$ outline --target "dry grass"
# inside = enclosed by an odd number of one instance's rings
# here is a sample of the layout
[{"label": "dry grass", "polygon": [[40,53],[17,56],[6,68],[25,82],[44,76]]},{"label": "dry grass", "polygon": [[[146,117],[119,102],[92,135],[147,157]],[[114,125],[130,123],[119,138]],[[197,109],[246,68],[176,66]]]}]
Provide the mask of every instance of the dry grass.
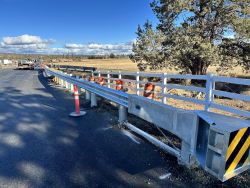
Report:
[{"label": "dry grass", "polygon": [[[130,59],[88,59],[81,61],[83,62],[77,62],[69,61],[65,59],[60,62],[53,62],[54,64],[61,65],[81,66],[92,67],[97,67],[98,69],[111,70],[113,71],[118,70],[130,71],[135,72],[140,70],[137,68],[137,64],[132,62]],[[217,66],[210,66],[207,71],[207,73],[212,73],[217,76],[225,76],[230,77],[241,78],[250,79],[250,74],[243,73],[242,69],[240,66],[233,68],[233,69],[226,72],[224,71],[216,72]],[[152,72],[161,73],[165,72],[169,74],[177,74],[181,71],[179,71],[172,69],[165,69],[158,71],[152,71],[148,69],[147,68],[146,72]],[[68,61],[67,62],[62,62],[64,61]]]},{"label": "dry grass", "polygon": [[13,66],[7,65],[3,65],[1,66],[0,64],[0,68],[4,69],[5,68],[16,68],[18,66],[14,65]]}]

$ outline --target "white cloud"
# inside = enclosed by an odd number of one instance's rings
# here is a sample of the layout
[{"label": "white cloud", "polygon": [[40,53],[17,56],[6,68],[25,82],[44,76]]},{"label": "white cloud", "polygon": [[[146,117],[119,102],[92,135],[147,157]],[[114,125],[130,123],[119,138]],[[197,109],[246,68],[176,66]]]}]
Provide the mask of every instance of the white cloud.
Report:
[{"label": "white cloud", "polygon": [[86,47],[86,46],[78,44],[65,44],[64,47],[70,49],[82,49]]},{"label": "white cloud", "polygon": [[2,38],[2,42],[0,44],[0,52],[3,53],[31,53],[54,54],[65,54],[69,53],[80,54],[90,55],[97,54],[101,55],[113,53],[116,54],[128,54],[132,53],[132,44],[137,41],[135,39],[125,43],[117,44],[100,44],[89,41],[88,45],[76,44],[66,44],[71,40],[66,40],[64,46],[61,48],[53,48],[49,45],[57,42],[57,41],[53,39],[44,39],[42,40],[39,36],[35,36],[23,35],[22,36],[14,37],[4,37]]},{"label": "white cloud", "polygon": [[52,39],[46,40],[48,39],[43,40],[38,36],[32,36],[25,34],[27,35],[24,35],[16,37],[3,37],[2,40],[5,44],[12,45],[20,45],[33,44],[44,43],[48,44],[52,44],[56,43],[56,40]]},{"label": "white cloud", "polygon": [[43,43],[50,44],[55,44],[57,41],[53,39],[48,39],[50,40],[45,39],[44,41],[43,39]]}]

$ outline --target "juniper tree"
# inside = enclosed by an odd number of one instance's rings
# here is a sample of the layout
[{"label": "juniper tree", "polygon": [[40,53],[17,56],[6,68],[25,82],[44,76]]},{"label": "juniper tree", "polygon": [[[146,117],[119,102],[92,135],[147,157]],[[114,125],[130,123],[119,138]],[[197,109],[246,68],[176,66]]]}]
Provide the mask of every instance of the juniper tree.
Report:
[{"label": "juniper tree", "polygon": [[162,69],[165,65],[165,57],[163,52],[162,41],[164,41],[166,37],[164,35],[161,31],[155,30],[152,29],[152,25],[147,19],[147,22],[143,25],[144,29],[141,29],[140,25],[138,26],[137,37],[136,43],[133,44],[133,49],[131,50],[135,53],[134,54],[129,56],[132,61],[138,63],[138,67],[140,71],[144,71],[148,67],[152,70]]},{"label": "juniper tree", "polygon": [[[241,37],[237,37],[239,38],[225,38],[223,39],[221,44],[219,44],[219,46],[221,49],[222,54],[228,58],[233,58],[237,61],[236,64],[242,66],[243,70],[245,70],[249,71],[250,69],[250,40],[247,40]],[[223,67],[227,67],[229,66],[225,66]]]},{"label": "juniper tree", "polygon": [[109,56],[111,57],[109,58],[115,58],[116,57],[115,54],[111,53]]},{"label": "juniper tree", "polygon": [[[218,0],[162,0],[158,1],[154,0],[150,5],[160,22],[156,28],[164,34],[165,38],[162,42],[163,50],[160,52],[164,54],[169,66],[183,69],[195,75],[202,74],[206,74],[208,66],[220,63],[224,66],[230,66],[233,61],[229,61],[228,57],[238,59],[242,65],[249,65],[249,56],[246,51],[249,50],[249,43],[245,42],[250,38],[250,20],[249,16],[250,12],[250,0],[236,0],[232,1]],[[142,62],[146,67],[148,65],[148,61],[144,58],[142,52],[138,53],[135,49],[143,48],[139,46],[143,43],[143,39],[140,35],[140,28],[138,28],[137,36],[137,42],[133,48],[134,56],[138,56],[147,61],[145,62],[141,61],[138,65],[140,68]],[[234,34],[238,41],[237,43],[231,40],[224,40],[224,36],[229,31]],[[177,21],[182,19],[182,23],[177,26]],[[147,31],[141,32],[146,33]]]}]

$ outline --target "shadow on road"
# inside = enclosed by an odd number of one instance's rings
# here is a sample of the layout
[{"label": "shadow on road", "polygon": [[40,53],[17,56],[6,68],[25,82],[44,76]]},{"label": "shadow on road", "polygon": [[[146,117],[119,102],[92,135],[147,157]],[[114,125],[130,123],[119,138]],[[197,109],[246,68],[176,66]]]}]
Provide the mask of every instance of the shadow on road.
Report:
[{"label": "shadow on road", "polygon": [[[154,151],[153,147],[138,139],[138,144],[118,130],[110,128],[110,120],[115,118],[112,114],[106,113],[97,113],[93,110],[87,110],[87,114],[83,117],[73,118],[68,116],[70,112],[74,111],[74,99],[71,92],[67,92],[59,87],[54,85],[50,85],[50,80],[44,78],[39,69],[36,69],[30,73],[24,72],[15,77],[16,81],[10,86],[5,85],[2,89],[0,95],[0,178],[0,187],[113,187],[143,187],[147,186],[158,187],[164,186],[167,183],[157,178],[163,173],[167,173],[165,161],[161,159],[161,156]],[[185,186],[185,184],[171,182],[173,186],[180,187]],[[33,81],[27,85],[26,78]],[[18,81],[19,85],[15,86]]]}]

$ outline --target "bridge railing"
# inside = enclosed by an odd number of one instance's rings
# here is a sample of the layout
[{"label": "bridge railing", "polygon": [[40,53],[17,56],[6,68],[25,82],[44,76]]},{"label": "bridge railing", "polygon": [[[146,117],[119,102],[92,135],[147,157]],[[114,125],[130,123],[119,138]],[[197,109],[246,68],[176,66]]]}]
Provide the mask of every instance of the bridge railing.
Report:
[{"label": "bridge railing", "polygon": [[[144,91],[144,89],[140,88],[140,84],[144,84],[149,83],[146,81],[140,81],[140,77],[152,77],[161,78],[161,83],[157,82],[150,82],[157,86],[161,86],[161,92],[154,91],[154,94],[162,97],[162,103],[166,103],[167,98],[172,98],[204,105],[204,111],[210,111],[210,108],[214,108],[232,113],[250,118],[250,112],[238,109],[215,103],[214,98],[215,95],[224,97],[234,99],[250,102],[250,96],[223,91],[217,90],[215,88],[215,83],[218,82],[229,83],[241,85],[250,85],[250,80],[247,79],[233,78],[218,76],[214,76],[211,72],[206,75],[191,75],[169,74],[166,73],[158,74],[135,72],[136,73],[123,72],[108,72],[110,71],[104,72],[96,71],[92,73],[92,77],[98,78],[102,76],[106,80],[104,83],[110,88],[111,85],[115,86],[116,84],[110,82],[113,81],[120,80],[124,81],[123,87],[129,89],[134,90],[137,95]],[[205,93],[205,100],[187,97],[170,94],[166,93],[168,88],[185,90]],[[183,79],[202,80],[206,81],[206,87],[187,86],[172,84],[168,84],[167,81],[168,78],[177,79]],[[125,79],[124,76],[134,76],[136,79]],[[135,87],[131,86],[127,84],[129,82],[135,83]]]}]

